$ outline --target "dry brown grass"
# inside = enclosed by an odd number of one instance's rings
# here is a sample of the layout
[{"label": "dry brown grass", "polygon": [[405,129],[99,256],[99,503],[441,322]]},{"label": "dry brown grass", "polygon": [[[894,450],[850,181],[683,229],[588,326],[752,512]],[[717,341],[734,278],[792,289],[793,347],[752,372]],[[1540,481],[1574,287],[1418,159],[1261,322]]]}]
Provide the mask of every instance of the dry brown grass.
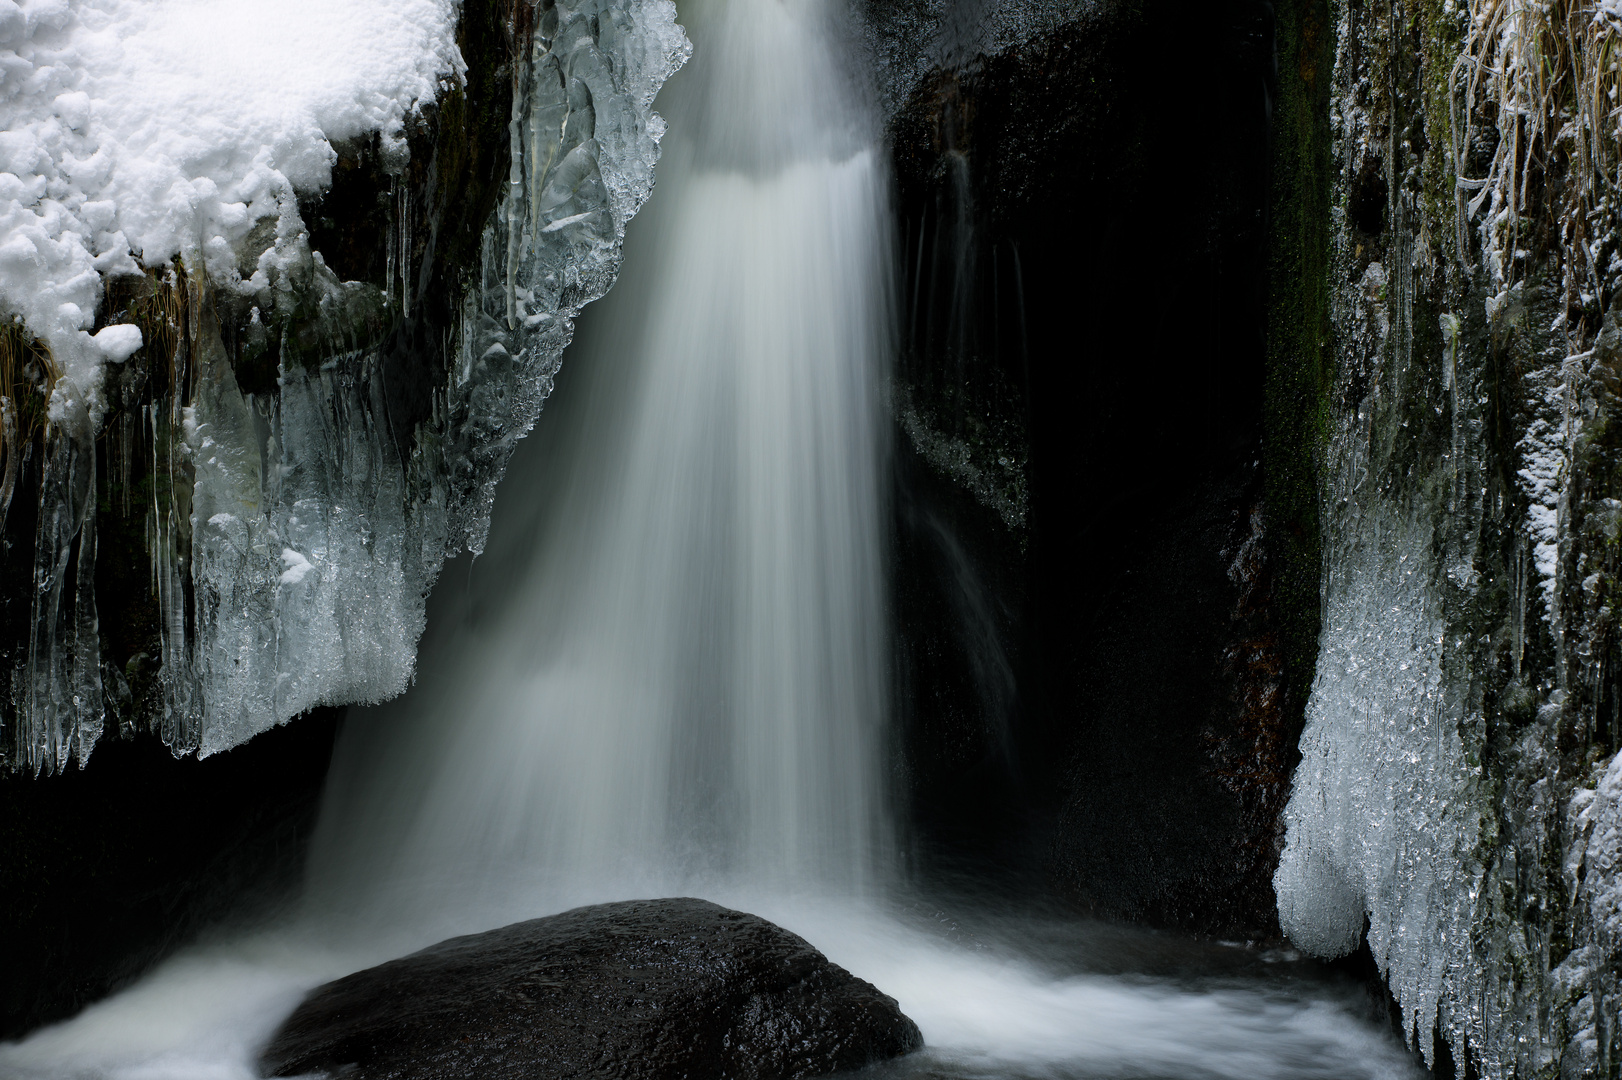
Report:
[{"label": "dry brown grass", "polygon": [[[1472,0],[1465,47],[1452,72],[1452,153],[1458,181],[1458,228],[1461,254],[1469,251],[1468,229],[1478,229],[1484,265],[1497,289],[1509,288],[1521,274],[1519,253],[1537,235],[1543,244],[1557,244],[1571,299],[1607,292],[1612,278],[1607,256],[1592,242],[1607,231],[1614,214],[1609,196],[1622,184],[1622,9],[1603,0]],[[1496,123],[1499,140],[1486,175],[1469,176],[1467,147],[1470,128],[1486,119]]]},{"label": "dry brown grass", "polygon": [[28,449],[42,434],[46,425],[47,404],[60,374],[60,368],[47,345],[27,332],[19,320],[0,325],[0,528],[4,523],[17,483],[22,460]]}]

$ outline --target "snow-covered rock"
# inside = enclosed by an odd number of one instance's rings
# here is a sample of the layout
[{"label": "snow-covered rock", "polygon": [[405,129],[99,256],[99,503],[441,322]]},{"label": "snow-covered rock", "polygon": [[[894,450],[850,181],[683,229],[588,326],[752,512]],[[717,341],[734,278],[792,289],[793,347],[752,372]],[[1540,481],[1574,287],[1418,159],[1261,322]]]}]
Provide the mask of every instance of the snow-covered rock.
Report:
[{"label": "snow-covered rock", "polygon": [[[409,685],[427,592],[447,555],[482,546],[495,483],[544,402],[578,310],[613,284],[624,227],[649,195],[663,127],[652,98],[690,52],[669,0],[576,0],[514,8],[469,0],[370,0],[91,0],[85,4],[0,0],[0,118],[0,308],[15,317],[8,338],[47,358],[48,422],[5,448],[28,460],[25,437],[38,438],[39,504],[26,644],[11,649],[12,764],[49,771],[89,756],[109,701],[126,725],[151,716],[176,753],[221,751],[316,705],[383,700]],[[122,636],[144,644],[104,650],[93,590],[99,499],[115,508],[107,526],[145,539],[156,618]],[[304,219],[346,168],[370,201],[346,208],[341,228],[373,230],[341,258]],[[493,195],[487,218],[458,222],[480,192],[455,186],[480,181]]]}]

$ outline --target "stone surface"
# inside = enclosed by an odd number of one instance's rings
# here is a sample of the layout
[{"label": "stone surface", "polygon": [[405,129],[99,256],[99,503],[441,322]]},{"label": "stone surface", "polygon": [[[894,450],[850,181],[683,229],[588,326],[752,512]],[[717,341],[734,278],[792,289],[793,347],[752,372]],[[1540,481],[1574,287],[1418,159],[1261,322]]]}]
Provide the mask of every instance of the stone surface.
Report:
[{"label": "stone surface", "polygon": [[758,917],[693,898],[622,902],[586,907],[446,942],[327,984],[312,992],[276,1034],[260,1060],[265,1075],[284,1077],[325,1070],[359,1079],[448,1080],[455,1078],[688,1077],[797,1078],[855,1068],[921,1048],[922,1036],[892,999],[831,963],[803,939]]},{"label": "stone surface", "polygon": [[[1279,549],[1301,530],[1278,501],[1263,384],[1271,7],[1244,0],[1180,6],[1178,14],[1117,0],[1056,5],[1039,0],[866,0],[870,37],[887,112],[899,237],[900,344],[891,395],[896,423],[892,590],[898,790],[926,872],[953,878],[969,863],[1022,874],[1100,916],[1148,921],[1238,939],[1277,934],[1272,888],[1276,826],[1316,644],[1305,650],[1307,673],[1291,672],[1279,604],[1303,591],[1317,602],[1317,555],[1292,577]],[[1186,194],[1190,167],[1201,175],[1199,198]]]},{"label": "stone surface", "polygon": [[[1506,34],[1475,5],[1327,5],[1298,0],[1278,5],[1280,101],[1299,121],[1280,120],[1279,147],[1298,157],[1296,212],[1281,206],[1282,233],[1315,219],[1328,234],[1299,229],[1295,279],[1323,281],[1324,307],[1301,300],[1276,309],[1273,326],[1301,325],[1301,389],[1318,403],[1324,621],[1277,884],[1282,927],[1299,949],[1323,956],[1364,944],[1402,1009],[1402,1021],[1438,1075],[1616,1077],[1622,1069],[1622,936],[1596,903],[1617,879],[1597,818],[1618,744],[1622,636],[1617,635],[1622,357],[1622,218],[1609,171],[1620,146],[1613,118],[1586,103],[1614,95],[1614,73],[1587,16],[1535,16]],[[1296,49],[1282,33],[1288,18],[1297,24]]]}]

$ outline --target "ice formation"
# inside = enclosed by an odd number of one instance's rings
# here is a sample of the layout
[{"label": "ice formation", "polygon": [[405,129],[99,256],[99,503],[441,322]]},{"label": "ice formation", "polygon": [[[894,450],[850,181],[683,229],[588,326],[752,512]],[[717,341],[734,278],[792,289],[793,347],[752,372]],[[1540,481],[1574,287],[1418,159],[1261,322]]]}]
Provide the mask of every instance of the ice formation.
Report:
[{"label": "ice formation", "polygon": [[[496,483],[514,446],[538,416],[579,308],[606,292],[616,274],[624,225],[648,197],[663,124],[650,110],[654,94],[687,53],[670,4],[586,0],[550,8],[536,34],[514,103],[510,190],[485,234],[478,283],[468,294],[449,381],[437,391],[435,423],[416,430],[404,461],[380,406],[385,375],[379,356],[342,356],[316,370],[283,370],[280,401],[259,405],[236,391],[228,364],[211,365],[219,379],[200,388],[197,404],[198,467],[192,544],[198,611],[190,679],[174,679],[173,741],[209,754],[321,703],[380,701],[404,690],[411,677],[427,592],[443,559],[463,547],[481,550]],[[203,451],[216,431],[235,457]]]},{"label": "ice formation", "polygon": [[[1353,531],[1330,565],[1320,651],[1291,802],[1286,811],[1287,842],[1275,880],[1282,929],[1294,944],[1315,955],[1334,958],[1357,949],[1366,929],[1369,947],[1404,1010],[1404,1024],[1431,1058],[1430,1029],[1448,1003],[1467,997],[1479,974],[1469,942],[1482,873],[1475,855],[1481,832],[1478,777],[1460,732],[1462,711],[1455,679],[1444,678],[1451,641],[1440,606],[1428,526],[1378,505],[1368,520],[1348,522]],[[1442,1016],[1445,1031],[1456,1018]]]},{"label": "ice formation", "polygon": [[1563,867],[1571,901],[1579,913],[1576,945],[1553,973],[1557,1003],[1565,1008],[1568,1031],[1582,1069],[1599,1072],[1602,1040],[1607,1034],[1603,1003],[1616,997],[1620,975],[1614,958],[1622,954],[1622,828],[1622,753],[1595,765],[1592,787],[1579,787],[1568,803],[1566,827],[1568,842]]},{"label": "ice formation", "polygon": [[[271,6],[236,0],[111,1],[0,4],[0,61],[9,64],[0,162],[0,300],[61,364],[42,472],[33,643],[14,681],[17,765],[50,770],[87,757],[104,724],[94,598],[87,587],[63,592],[68,560],[94,565],[96,454],[87,448],[102,420],[101,364],[127,359],[140,345],[133,325],[89,334],[104,277],[177,262],[167,281],[185,324],[184,345],[166,342],[175,386],[191,390],[119,415],[108,434],[152,476],[146,531],[162,628],[162,737],[177,752],[215,753],[318,704],[383,700],[409,683],[426,593],[446,555],[482,544],[494,483],[546,397],[576,312],[613,283],[624,227],[650,193],[663,123],[650,107],[656,91],[689,54],[670,0],[576,0],[537,11],[514,82],[509,187],[485,233],[459,326],[449,329],[429,421],[400,432],[389,415],[389,363],[372,328],[410,320],[413,278],[405,212],[390,227],[390,291],[339,279],[310,245],[296,198],[328,183],[336,140],[377,133],[384,161],[401,171],[407,115],[462,76],[453,0],[307,0]],[[310,311],[315,343],[283,341],[276,394],[243,392],[208,291],[245,295],[266,312]]]},{"label": "ice formation", "polygon": [[[1618,535],[1614,500],[1574,504],[1572,491],[1583,491],[1584,417],[1595,412],[1596,354],[1613,357],[1617,336],[1609,330],[1592,353],[1544,356],[1544,367],[1529,372],[1513,490],[1525,512],[1493,489],[1481,438],[1488,404],[1480,365],[1460,354],[1459,320],[1442,317],[1442,363],[1426,374],[1370,349],[1361,359],[1380,368],[1341,371],[1342,388],[1365,388],[1331,439],[1325,496],[1324,610],[1317,665],[1286,824],[1286,844],[1275,879],[1281,927],[1294,943],[1317,956],[1341,956],[1365,941],[1401,1007],[1407,1035],[1433,1065],[1444,1041],[1461,1075],[1467,1064],[1485,1076],[1605,1073],[1605,1044],[1615,1014],[1622,848],[1622,770],[1603,764],[1567,799],[1591,690],[1581,680],[1599,678],[1585,606],[1600,599],[1603,563],[1575,557],[1577,545]],[[1368,346],[1388,336],[1395,320],[1370,311],[1356,321]],[[1507,559],[1487,547],[1498,515],[1508,519]],[[1362,294],[1358,304],[1403,304],[1405,293]],[[1429,432],[1414,432],[1422,416],[1435,423]]]},{"label": "ice formation", "polygon": [[1322,399],[1332,421],[1322,479],[1323,603],[1319,649],[1275,885],[1281,926],[1294,943],[1317,956],[1340,956],[1366,943],[1399,1004],[1408,1037],[1434,1066],[1447,1051],[1459,1076],[1615,1075],[1620,945],[1613,918],[1618,890],[1616,766],[1595,763],[1615,752],[1615,622],[1622,506],[1612,495],[1622,380],[1622,332],[1613,315],[1576,332],[1572,312],[1592,298],[1562,295],[1548,270],[1513,272],[1496,216],[1460,199],[1458,221],[1436,218],[1406,148],[1372,139],[1395,105],[1361,96],[1360,79],[1411,45],[1383,38],[1387,24],[1348,8],[1341,12],[1333,119],[1343,199],[1357,177],[1385,178],[1379,229],[1336,208],[1331,275],[1334,382]]}]

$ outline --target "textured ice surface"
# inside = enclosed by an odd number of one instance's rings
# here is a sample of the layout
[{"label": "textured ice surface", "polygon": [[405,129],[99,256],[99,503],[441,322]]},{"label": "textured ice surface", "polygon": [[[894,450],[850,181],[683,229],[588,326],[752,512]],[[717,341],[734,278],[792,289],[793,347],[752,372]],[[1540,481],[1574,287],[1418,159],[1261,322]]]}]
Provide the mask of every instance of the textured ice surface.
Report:
[{"label": "textured ice surface", "polygon": [[1461,739],[1459,705],[1444,681],[1444,654],[1450,645],[1437,594],[1429,529],[1380,506],[1331,565],[1318,663],[1291,801],[1286,812],[1287,842],[1275,880],[1282,928],[1295,945],[1327,958],[1356,950],[1368,918],[1368,943],[1404,1010],[1405,1023],[1429,1053],[1429,1033],[1442,1000],[1465,993],[1479,975],[1468,942],[1481,874],[1474,857],[1480,830],[1476,778]]},{"label": "textured ice surface", "polygon": [[[447,379],[432,391],[431,418],[406,432],[389,421],[385,359],[344,327],[407,317],[408,296],[340,280],[309,247],[295,196],[327,183],[334,139],[378,131],[385,160],[405,154],[401,119],[460,69],[451,0],[311,0],[276,6],[233,2],[100,0],[82,5],[0,3],[0,61],[9,62],[0,166],[35,169],[33,181],[0,180],[0,254],[49,247],[57,256],[0,261],[0,304],[24,315],[30,332],[54,348],[96,347],[78,380],[61,379],[42,474],[33,641],[15,680],[19,764],[38,770],[84,761],[104,725],[94,596],[88,586],[63,593],[72,560],[94,565],[96,456],[87,451],[100,419],[98,366],[139,346],[131,327],[86,334],[103,275],[181,257],[189,345],[174,354],[175,382],[192,394],[117,420],[141,428],[153,478],[146,532],[161,623],[162,738],[178,753],[220,751],[318,704],[381,701],[410,683],[426,594],[448,553],[482,546],[494,487],[515,444],[533,425],[581,306],[604,294],[617,273],[624,227],[650,194],[663,123],[650,107],[656,91],[690,53],[669,0],[574,0],[539,11],[515,75],[510,186],[488,226],[459,327],[445,340]],[[323,340],[316,351],[283,349],[277,394],[246,394],[236,380],[208,290],[233,290],[278,309],[317,311]],[[237,269],[253,221],[270,215],[273,225],[245,279]],[[76,288],[88,297],[69,321],[64,304]]]},{"label": "textured ice surface", "polygon": [[[513,104],[511,184],[484,236],[478,283],[469,292],[448,383],[436,391],[433,420],[419,427],[403,454],[385,415],[382,361],[368,352],[336,356],[316,369],[284,368],[279,399],[255,402],[238,391],[227,363],[204,364],[197,395],[192,555],[196,636],[190,644],[190,670],[169,671],[171,744],[206,754],[232,746],[317,704],[375,702],[402,692],[411,679],[426,594],[447,554],[482,547],[494,489],[516,442],[534,425],[581,307],[606,292],[617,273],[624,227],[651,192],[663,122],[650,109],[658,89],[690,51],[668,0],[581,0],[557,3],[541,16]],[[324,267],[311,265],[312,288],[343,289]]]},{"label": "textured ice surface", "polygon": [[1575,1051],[1581,1068],[1592,1071],[1599,1066],[1602,1030],[1608,1020],[1605,1005],[1615,1000],[1622,971],[1622,753],[1595,765],[1593,787],[1579,787],[1568,803],[1564,869],[1571,902],[1578,912],[1574,948],[1553,973],[1555,1004],[1566,1011],[1569,1046]]},{"label": "textured ice surface", "polygon": [[624,225],[650,195],[664,121],[650,110],[655,93],[692,53],[669,0],[582,0],[559,4],[542,14],[527,66],[522,69],[510,129],[512,144],[509,193],[485,233],[480,278],[466,298],[455,369],[447,392],[443,456],[449,471],[452,543],[479,553],[483,548],[495,486],[516,443],[533,426],[573,330],[572,315],[607,291],[618,271]]},{"label": "textured ice surface", "polygon": [[[1422,357],[1408,334],[1414,294],[1401,257],[1369,266],[1336,295],[1344,340],[1335,398],[1340,404],[1325,471],[1323,623],[1276,883],[1281,927],[1298,947],[1325,958],[1355,950],[1364,936],[1401,1009],[1407,1036],[1435,1064],[1434,1033],[1451,1046],[1454,1064],[1489,1077],[1544,1075],[1576,1064],[1572,1046],[1595,1058],[1615,990],[1616,950],[1601,913],[1616,879],[1606,863],[1603,786],[1568,803],[1574,743],[1586,706],[1548,664],[1564,648],[1580,661],[1585,645],[1573,622],[1574,581],[1599,569],[1572,557],[1573,471],[1584,437],[1583,368],[1593,357],[1552,346],[1527,359],[1512,439],[1514,472],[1506,491],[1490,473],[1483,353],[1471,351],[1457,315],[1440,315],[1440,353]],[[1575,506],[1590,515],[1590,534],[1607,520],[1597,504]],[[1505,317],[1526,309],[1513,289]]]},{"label": "textured ice surface", "polygon": [[1581,895],[1587,900],[1598,941],[1613,957],[1618,946],[1622,946],[1622,874],[1617,873],[1622,867],[1622,755],[1617,755],[1605,766],[1591,805],[1582,811],[1587,839],[1583,854]]},{"label": "textured ice surface", "polygon": [[[1480,767],[1481,709],[1471,678],[1475,644],[1458,615],[1460,597],[1479,587],[1472,546],[1483,516],[1479,374],[1460,363],[1458,319],[1442,317],[1442,361],[1426,372],[1411,356],[1413,281],[1400,252],[1392,270],[1373,262],[1339,296],[1338,318],[1348,337],[1335,397],[1345,402],[1328,448],[1323,499],[1324,587],[1319,651],[1290,802],[1285,811],[1286,843],[1274,881],[1282,930],[1302,950],[1327,958],[1355,951],[1363,936],[1399,1004],[1408,1038],[1434,1063],[1433,1029],[1455,1044],[1482,1045],[1482,965],[1473,937],[1481,917],[1484,874],[1481,847],[1490,829]],[[1422,445],[1413,439],[1415,415],[1434,425]],[[1426,401],[1425,412],[1410,411],[1404,392]]]}]

